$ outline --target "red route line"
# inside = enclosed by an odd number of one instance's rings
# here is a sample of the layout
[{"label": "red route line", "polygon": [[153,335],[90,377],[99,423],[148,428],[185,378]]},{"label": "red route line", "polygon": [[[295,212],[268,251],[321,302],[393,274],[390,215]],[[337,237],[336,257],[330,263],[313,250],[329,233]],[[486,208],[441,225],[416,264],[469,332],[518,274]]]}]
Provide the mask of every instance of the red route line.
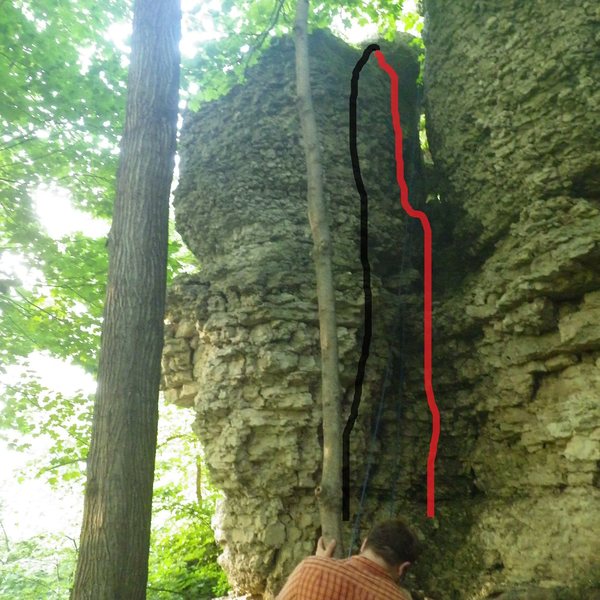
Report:
[{"label": "red route line", "polygon": [[435,461],[440,432],[440,416],[438,407],[435,400],[432,382],[432,235],[430,223],[425,213],[414,209],[409,203],[407,186],[404,176],[402,133],[400,122],[398,96],[398,78],[396,72],[386,61],[382,52],[378,50],[375,53],[380,68],[388,74],[391,84],[391,110],[395,139],[396,176],[400,191],[400,201],[403,208],[409,216],[420,220],[424,234],[424,385],[428,404],[432,417],[432,429],[427,466],[427,516],[433,518],[435,514]]}]

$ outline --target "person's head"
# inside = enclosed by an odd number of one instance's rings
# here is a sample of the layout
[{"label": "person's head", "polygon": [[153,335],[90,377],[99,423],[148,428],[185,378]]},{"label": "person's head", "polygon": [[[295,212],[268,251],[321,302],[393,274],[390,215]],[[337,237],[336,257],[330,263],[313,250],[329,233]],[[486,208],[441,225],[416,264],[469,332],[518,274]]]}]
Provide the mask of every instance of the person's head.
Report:
[{"label": "person's head", "polygon": [[417,559],[420,552],[420,544],[415,535],[403,521],[396,519],[382,522],[373,527],[362,544],[361,552],[367,555],[374,554],[383,561],[391,573],[401,579],[412,563]]}]

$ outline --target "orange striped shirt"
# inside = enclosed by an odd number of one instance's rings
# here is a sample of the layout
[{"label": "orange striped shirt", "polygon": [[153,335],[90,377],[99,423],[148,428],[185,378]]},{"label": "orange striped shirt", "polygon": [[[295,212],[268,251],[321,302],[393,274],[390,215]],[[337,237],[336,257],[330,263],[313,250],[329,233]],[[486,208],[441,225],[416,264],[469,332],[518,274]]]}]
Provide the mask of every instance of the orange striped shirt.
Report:
[{"label": "orange striped shirt", "polygon": [[292,573],[276,600],[410,600],[410,594],[398,586],[389,573],[382,567],[365,557],[357,556],[342,560],[325,557],[312,556],[302,561]]}]

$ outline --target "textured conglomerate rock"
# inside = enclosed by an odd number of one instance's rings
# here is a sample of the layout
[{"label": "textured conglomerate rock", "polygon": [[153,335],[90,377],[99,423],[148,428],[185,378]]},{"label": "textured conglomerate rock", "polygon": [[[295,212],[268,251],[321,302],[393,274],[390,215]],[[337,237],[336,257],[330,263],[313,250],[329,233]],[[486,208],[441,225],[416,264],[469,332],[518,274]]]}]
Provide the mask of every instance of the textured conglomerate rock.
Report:
[{"label": "textured conglomerate rock", "polygon": [[[313,551],[320,525],[314,491],[320,477],[321,447],[320,374],[317,311],[311,235],[307,217],[305,167],[295,95],[294,47],[290,38],[276,41],[245,82],[223,98],[185,116],[181,142],[181,178],[175,201],[177,227],[202,266],[199,274],[181,278],[170,289],[167,335],[164,353],[164,385],[168,400],[197,411],[196,427],[214,484],[226,494],[216,520],[217,536],[224,546],[222,561],[236,590],[272,597],[299,560]],[[351,443],[353,514],[368,452],[371,425],[392,345],[396,346],[397,290],[415,275],[408,267],[401,271],[404,222],[395,177],[394,144],[389,107],[389,80],[372,59],[361,73],[359,96],[359,154],[370,203],[369,234],[374,311],[373,336],[360,413]],[[351,73],[360,53],[328,34],[316,33],[311,40],[313,94],[322,143],[325,190],[332,220],[338,332],[345,415],[351,402],[362,336],[363,276],[360,261],[360,201],[354,183],[348,147],[348,101]],[[406,167],[414,203],[418,204],[420,157],[418,147],[417,60],[410,47],[401,43],[386,48],[386,57],[399,73]],[[390,478],[396,462],[394,455],[382,460],[370,503],[364,510],[367,516],[390,495]],[[413,425],[414,433],[427,437],[427,419]],[[391,426],[398,413],[392,409],[386,417]]]},{"label": "textured conglomerate rock", "polygon": [[[427,24],[425,86],[429,141],[436,168],[442,177],[441,202],[431,209],[438,300],[434,312],[435,359],[434,380],[443,415],[439,465],[445,464],[438,501],[440,525],[419,575],[427,588],[445,598],[593,598],[600,583],[600,472],[600,145],[598,135],[600,101],[598,41],[599,7],[594,1],[486,2],[467,0],[428,0],[425,4]],[[460,492],[455,483],[470,478],[470,492]],[[454,548],[445,543],[449,535],[455,538]]]}]

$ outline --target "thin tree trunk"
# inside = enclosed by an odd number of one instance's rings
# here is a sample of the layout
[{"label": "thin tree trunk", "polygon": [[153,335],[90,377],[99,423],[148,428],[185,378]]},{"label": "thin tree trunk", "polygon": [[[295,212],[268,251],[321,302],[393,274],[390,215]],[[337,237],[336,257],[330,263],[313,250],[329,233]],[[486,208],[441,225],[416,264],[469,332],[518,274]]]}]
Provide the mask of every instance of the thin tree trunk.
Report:
[{"label": "thin tree trunk", "polygon": [[196,457],[196,497],[198,504],[202,505],[203,501],[202,486],[202,458],[199,454]]},{"label": "thin tree trunk", "polygon": [[109,239],[110,262],[91,444],[89,455],[81,542],[72,596],[73,600],[136,600],[145,598],[146,592],[158,410],[158,398],[165,298],[169,198],[173,172],[178,108],[180,16],[179,0],[135,0],[131,60],[128,82],[128,97],[112,227]]},{"label": "thin tree trunk", "polygon": [[339,367],[334,285],[332,267],[332,245],[327,211],[324,198],[320,149],[310,83],[308,42],[307,37],[308,0],[298,0],[296,8],[295,35],[296,53],[296,76],[297,96],[306,158],[308,215],[314,243],[313,258],[315,263],[320,333],[322,396],[323,450],[322,478],[316,492],[318,499],[323,537],[328,541],[333,538],[337,539],[336,555],[343,556],[343,543],[341,523],[342,497],[342,444],[341,389],[339,379]]}]

